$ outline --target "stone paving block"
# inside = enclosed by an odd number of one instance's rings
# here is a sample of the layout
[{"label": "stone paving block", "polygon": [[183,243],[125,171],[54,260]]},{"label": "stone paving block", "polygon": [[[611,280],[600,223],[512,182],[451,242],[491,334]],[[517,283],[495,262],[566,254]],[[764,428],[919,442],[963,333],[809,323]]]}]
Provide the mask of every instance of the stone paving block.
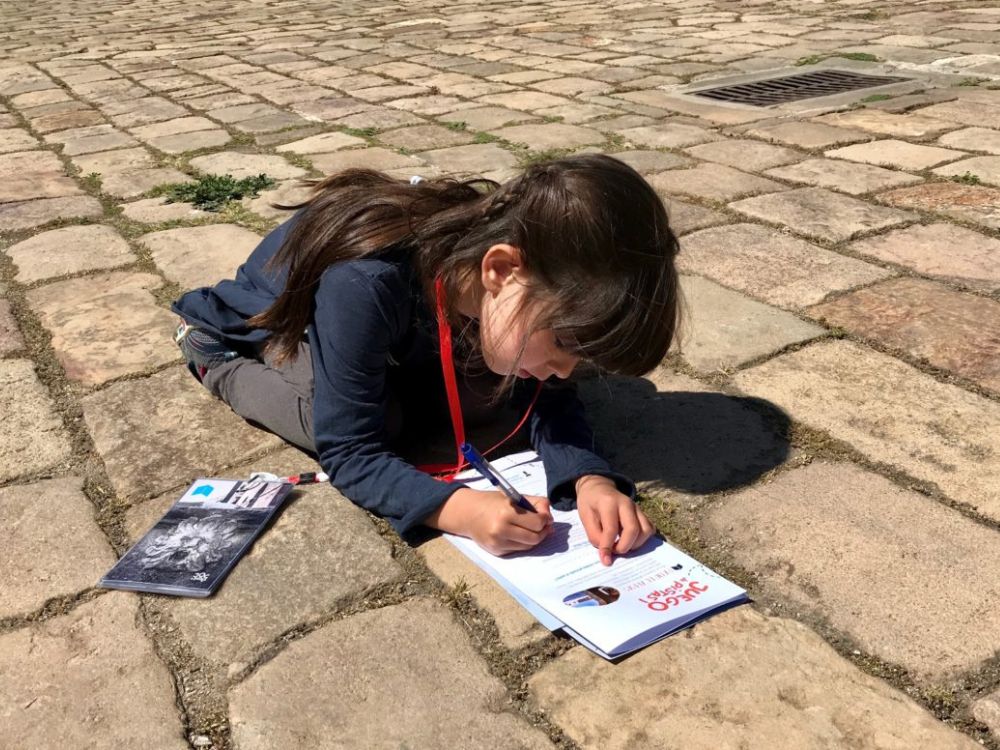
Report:
[{"label": "stone paving block", "polygon": [[63,144],[62,154],[73,155],[90,153],[137,145],[136,140],[126,133],[121,132],[110,125],[97,125],[90,127],[83,127],[46,134],[44,138],[47,143]]},{"label": "stone paving block", "polygon": [[[104,116],[98,111],[85,108],[85,106],[75,103],[65,105],[66,109],[62,111],[55,111],[42,115],[35,115],[33,110],[27,114],[31,128],[42,135],[59,131],[103,125],[106,121]],[[35,108],[39,110],[47,108]]]},{"label": "stone paving block", "polygon": [[717,135],[713,132],[696,126],[666,121],[652,125],[621,129],[614,131],[628,142],[638,146],[656,148],[679,148],[712,141]]},{"label": "stone paving block", "polygon": [[232,124],[259,117],[277,114],[282,111],[270,105],[257,102],[253,103],[231,106],[211,110],[206,113],[208,117],[226,124]]},{"label": "stone paving block", "polygon": [[[770,594],[791,601],[794,606],[828,618],[832,626],[851,635],[863,651],[905,667],[922,682],[939,683],[963,671],[975,669],[1000,646],[1000,586],[989,572],[1000,554],[1000,535],[936,501],[896,485],[882,477],[850,464],[820,462],[795,470],[730,497],[709,511],[702,529],[710,540],[723,541],[741,567],[759,572],[759,581]],[[938,601],[933,617],[927,617],[927,601]],[[981,581],[981,586],[962,586],[962,581]]]},{"label": "stone paving block", "polygon": [[812,308],[808,311],[811,316],[906,352],[933,365],[956,373],[1000,393],[1000,303],[980,297],[956,292],[939,284],[921,279],[900,278],[860,290]]},{"label": "stone paving block", "polygon": [[[321,747],[333,736],[344,747],[473,748],[521,748],[534,750],[555,747],[543,733],[503,707],[508,700],[502,684],[492,675],[448,610],[428,600],[412,600],[406,603],[357,614],[327,625],[294,642],[230,692],[230,717],[235,744],[247,750],[300,746]],[[298,709],[303,705],[311,706],[307,713]]]},{"label": "stone paving block", "polygon": [[33,107],[47,104],[71,101],[71,97],[62,88],[53,88],[47,90],[25,93],[11,97],[11,103],[15,109],[27,109]]},{"label": "stone paving block", "polygon": [[898,114],[863,108],[850,111],[833,113],[817,117],[817,121],[835,126],[869,131],[875,133],[903,138],[920,138],[936,136],[959,127],[956,123],[915,113]]},{"label": "stone paving block", "polygon": [[627,114],[605,120],[601,120],[590,123],[588,127],[607,133],[611,133],[627,129],[650,125],[656,122],[652,117],[643,116],[638,114]]},{"label": "stone paving block", "polygon": [[228,144],[232,139],[229,133],[221,129],[203,130],[190,133],[163,136],[150,139],[147,143],[152,147],[169,154],[178,154],[201,149],[218,147]]},{"label": "stone paving block", "polygon": [[686,305],[685,333],[680,350],[684,359],[699,372],[710,373],[731,369],[749,361],[796,343],[808,340],[824,334],[824,328],[802,321],[789,313],[751,299],[698,276],[681,276],[681,286]]},{"label": "stone paving block", "polygon": [[853,243],[850,247],[853,251],[911,268],[919,273],[954,281],[984,291],[1000,289],[1000,241],[966,228],[944,223],[926,225],[916,225]]},{"label": "stone paving block", "polygon": [[938,138],[938,142],[941,146],[968,151],[977,151],[1000,155],[1000,131],[981,127],[970,127],[948,133]]},{"label": "stone paving block", "polygon": [[880,194],[878,198],[885,203],[902,208],[911,208],[929,211],[982,225],[994,229],[1000,229],[1000,189],[951,183],[931,183],[923,185],[897,189]]},{"label": "stone paving block", "polygon": [[676,169],[650,176],[646,179],[660,195],[682,194],[709,200],[723,202],[746,196],[780,191],[787,188],[783,184],[743,172],[721,164],[706,163],[685,169]]},{"label": "stone paving block", "polygon": [[190,165],[199,171],[207,174],[230,175],[237,179],[265,174],[275,179],[285,179],[306,176],[306,170],[295,166],[279,155],[261,154],[247,154],[235,152],[223,151],[190,159]]},{"label": "stone paving block", "polygon": [[959,100],[935,104],[920,110],[920,115],[948,120],[967,125],[1000,129],[1000,106],[991,98],[992,103],[976,101],[969,99],[959,99]]},{"label": "stone paving block", "polygon": [[892,275],[891,271],[837,254],[770,228],[752,224],[734,224],[726,226],[705,229],[684,237],[677,265],[683,271],[703,275],[732,288],[738,289],[779,307],[798,308],[820,302],[830,293],[866,284]]},{"label": "stone paving block", "polygon": [[966,155],[964,152],[936,147],[920,145],[894,139],[885,139],[862,144],[856,144],[826,151],[825,156],[872,164],[893,167],[900,169],[920,170],[958,159]]},{"label": "stone paving block", "polygon": [[453,587],[463,582],[477,606],[485,610],[492,616],[503,644],[509,649],[515,650],[538,642],[549,636],[549,631],[545,628],[504,589],[443,537],[439,536],[421,544],[418,550],[431,571],[447,585]]},{"label": "stone paving block", "polygon": [[308,199],[311,194],[311,188],[297,180],[290,180],[278,184],[275,188],[261,192],[256,198],[245,198],[240,202],[251,211],[267,219],[282,222],[290,218],[292,214],[291,209],[274,208],[273,203],[284,205],[297,205]]},{"label": "stone paving block", "polygon": [[201,111],[206,111],[220,109],[238,105],[249,104],[256,102],[253,97],[239,92],[226,90],[218,92],[190,98],[184,98],[184,104]]},{"label": "stone paving block", "polygon": [[172,168],[159,168],[155,169],[140,169],[110,174],[101,180],[101,192],[119,198],[133,198],[144,194],[156,187],[167,184],[189,183],[194,181],[189,175]]},{"label": "stone paving block", "polygon": [[[392,557],[390,545],[380,536],[365,512],[326,483],[304,488],[290,498],[273,523],[228,576],[219,591],[208,600],[172,598],[163,606],[197,655],[229,669],[231,675],[247,665],[263,647],[291,629],[334,612],[339,601],[398,577],[402,570]],[[257,470],[266,470],[283,476],[319,468],[313,459],[291,448],[225,472],[225,476],[244,477]],[[127,524],[130,538],[135,542],[156,523],[181,494],[179,489],[129,510]]]},{"label": "stone paving block", "polygon": [[589,128],[559,123],[549,123],[547,124],[531,124],[511,126],[491,131],[491,133],[511,143],[522,144],[535,151],[544,151],[550,149],[572,149],[586,145],[603,144],[606,139],[603,133]]},{"label": "stone paving block", "polygon": [[786,226],[797,233],[833,242],[837,242],[848,239],[860,233],[899,225],[918,218],[913,214],[870,204],[820,188],[802,188],[748,198],[730,204],[730,208],[756,219]]},{"label": "stone paving block", "polygon": [[145,142],[159,137],[183,134],[215,129],[218,127],[217,123],[203,117],[187,116],[134,127],[129,129],[132,134]]},{"label": "stone paving block", "polygon": [[0,592],[0,616],[5,618],[32,613],[53,597],[69,595],[91,588],[114,563],[115,555],[94,519],[95,507],[82,492],[83,480],[79,477],[67,477],[0,488],[0,528],[6,530],[0,550],[0,565],[4,571],[5,583]]},{"label": "stone paving block", "polygon": [[185,108],[162,97],[146,96],[134,99],[126,97],[120,101],[109,104],[102,105],[102,109],[110,118],[115,125],[122,128],[127,128],[185,116],[190,114]]},{"label": "stone paving block", "polygon": [[767,140],[807,149],[819,149],[842,144],[871,140],[873,135],[864,131],[837,127],[811,121],[795,121],[756,125],[738,129],[744,134]]},{"label": "stone paving block", "polygon": [[163,284],[158,275],[115,272],[52,283],[27,292],[28,302],[52,335],[51,344],[67,378],[89,385],[97,385],[115,377],[136,373],[177,360],[179,354],[170,336],[177,317],[156,304],[151,292]]},{"label": "stone paving block", "polygon": [[845,441],[870,458],[901,469],[916,478],[936,484],[950,499],[969,504],[988,517],[1000,520],[1000,454],[996,450],[996,435],[1000,433],[1000,404],[954,386],[943,384],[898,360],[853,343],[842,340],[816,344],[738,373],[733,380],[742,391],[770,400],[789,413],[792,418],[830,433],[834,438]]},{"label": "stone paving block", "polygon": [[592,122],[598,118],[617,114],[618,110],[613,109],[595,104],[570,104],[537,110],[537,114],[547,118],[557,118],[561,121],[571,124],[581,124],[586,123],[589,128]]},{"label": "stone paving block", "polygon": [[484,104],[493,105],[509,109],[531,112],[537,110],[572,103],[569,99],[538,91],[519,90],[502,93],[489,94],[478,97],[478,101]]},{"label": "stone paving block", "polygon": [[340,149],[365,146],[366,142],[364,139],[338,132],[327,132],[277,146],[275,150],[279,152],[289,152],[299,154],[327,153],[342,150]]},{"label": "stone paving block", "polygon": [[757,141],[746,139],[731,139],[702,144],[685,149],[686,152],[700,159],[715,162],[746,171],[756,172],[798,161],[805,156],[802,152]]},{"label": "stone paving block", "polygon": [[389,100],[384,102],[385,106],[403,110],[422,116],[457,115],[461,110],[478,108],[477,103],[464,101],[456,97],[437,94],[428,95]]},{"label": "stone paving block", "polygon": [[837,190],[854,195],[860,195],[874,191],[922,182],[922,178],[911,174],[870,165],[832,159],[809,159],[799,163],[768,170],[766,175],[800,183]]},{"label": "stone paving block", "polygon": [[0,227],[7,231],[12,231],[35,228],[59,219],[84,218],[95,218],[103,215],[103,209],[98,199],[88,196],[70,196],[0,204]]},{"label": "stone paving block", "polygon": [[165,750],[187,750],[183,723],[177,708],[173,679],[137,623],[137,600],[133,594],[113,592],[76,607],[72,612],[0,636],[0,666],[6,678],[0,683],[0,712],[4,717],[5,742],[14,747],[100,747],[105,748],[154,747]]},{"label": "stone paving block", "polygon": [[1000,738],[1000,690],[997,690],[992,693],[975,701],[972,707],[972,715],[978,721],[988,726],[995,738]]},{"label": "stone paving block", "polygon": [[680,236],[696,230],[729,222],[729,217],[718,211],[682,201],[671,197],[665,197],[664,204],[668,213],[670,225],[676,235]]},{"label": "stone paving block", "polygon": [[86,225],[60,228],[41,233],[10,247],[5,251],[17,267],[16,280],[25,284],[44,279],[89,270],[109,268],[134,262],[138,259],[131,252],[127,243],[113,228],[102,225]]},{"label": "stone paving block", "polygon": [[411,113],[390,108],[367,105],[366,109],[334,119],[335,124],[344,127],[360,129],[372,128],[378,131],[411,125],[417,125],[425,123],[424,119]]},{"label": "stone paving block", "polygon": [[848,747],[888,750],[896,748],[935,748],[939,750],[971,750],[979,744],[944,725],[902,693],[853,667],[806,627],[789,619],[767,618],[745,606],[716,616],[688,632],[671,637],[614,666],[578,647],[549,663],[529,679],[529,686],[543,711],[583,748],[617,750],[753,748],[795,748],[799,750],[831,750]]},{"label": "stone paving block", "polygon": [[429,93],[429,89],[421,86],[403,85],[387,85],[360,89],[352,89],[348,92],[354,97],[364,101],[375,102],[382,102],[394,99],[416,96],[425,93]]},{"label": "stone paving block", "polygon": [[21,359],[0,360],[0,411],[3,415],[0,425],[0,482],[54,467],[69,458],[71,450],[67,434],[46,389],[39,380],[30,361]]},{"label": "stone paving block", "polygon": [[41,145],[39,141],[27,131],[19,128],[5,128],[0,130],[0,153],[5,153],[22,151],[37,148]]},{"label": "stone paving block", "polygon": [[156,163],[149,151],[141,147],[136,148],[115,150],[71,157],[71,162],[79,169],[82,177],[95,172],[102,176],[156,167]]},{"label": "stone paving block", "polygon": [[84,397],[82,401],[85,421],[116,492],[123,498],[133,500],[146,498],[187,483],[200,476],[214,476],[223,467],[233,465],[280,443],[280,439],[247,424],[224,404],[214,399],[191,375],[186,367],[178,366],[139,380],[121,381]]},{"label": "stone paving block", "polygon": [[232,224],[215,224],[205,226],[176,228],[144,235],[137,241],[149,250],[154,261],[168,279],[176,282],[186,289],[213,285],[221,280],[234,278],[236,270],[246,259],[262,238],[254,232]]},{"label": "stone paving block", "polygon": [[183,202],[167,203],[166,197],[158,197],[121,204],[122,212],[124,216],[133,221],[150,224],[155,224],[166,221],[178,221],[206,219],[210,219],[218,215],[194,208],[192,204]]},{"label": "stone paving block", "polygon": [[517,164],[517,159],[512,153],[494,144],[476,144],[429,151],[419,154],[423,160],[447,173],[474,174],[482,174],[490,171],[514,168]]},{"label": "stone paving block", "polygon": [[61,172],[29,172],[22,175],[5,175],[0,186],[0,204],[16,202],[40,198],[57,198],[81,195],[82,191],[76,182]]},{"label": "stone paving block", "polygon": [[421,125],[388,131],[379,135],[379,141],[394,148],[405,149],[412,151],[420,151],[467,144],[473,142],[473,135],[467,132],[454,130],[437,125]]},{"label": "stone paving block", "polygon": [[580,391],[588,416],[607,458],[616,469],[631,477],[646,491],[682,497],[686,502],[697,503],[700,496],[743,485],[786,460],[790,448],[780,426],[788,420],[770,405],[724,394],[695,379],[659,368],[643,378],[602,377],[580,382]]},{"label": "stone paving block", "polygon": [[614,86],[607,83],[579,77],[562,77],[531,83],[531,87],[541,91],[563,96],[571,97],[583,95],[607,93],[614,90]]},{"label": "stone paving block", "polygon": [[284,130],[294,127],[301,127],[309,124],[308,120],[296,114],[282,111],[278,111],[277,113],[243,120],[230,124],[233,129],[247,133],[270,133]]},{"label": "stone paving block", "polygon": [[690,159],[671,153],[652,150],[634,150],[632,151],[624,151],[612,154],[614,158],[631,166],[641,174],[647,175],[651,173],[658,172],[679,167],[688,166],[692,163]]},{"label": "stone paving block", "polygon": [[983,183],[994,186],[1000,186],[1000,156],[979,156],[952,163],[933,170],[936,175],[961,177],[967,175],[971,175]]},{"label": "stone paving block", "polygon": [[24,343],[16,321],[13,317],[10,304],[8,300],[0,298],[0,357],[5,356],[22,348]]},{"label": "stone paving block", "polygon": [[366,111],[372,109],[373,105],[358,100],[351,97],[328,97],[323,99],[295,103],[290,105],[290,109],[299,114],[307,120],[315,122],[324,122],[335,121],[352,114]]},{"label": "stone paving block", "polygon": [[327,175],[349,168],[368,168],[384,171],[392,169],[410,169],[412,174],[421,174],[421,170],[425,164],[423,159],[378,147],[361,149],[351,149],[331,153],[307,154],[314,168]]}]

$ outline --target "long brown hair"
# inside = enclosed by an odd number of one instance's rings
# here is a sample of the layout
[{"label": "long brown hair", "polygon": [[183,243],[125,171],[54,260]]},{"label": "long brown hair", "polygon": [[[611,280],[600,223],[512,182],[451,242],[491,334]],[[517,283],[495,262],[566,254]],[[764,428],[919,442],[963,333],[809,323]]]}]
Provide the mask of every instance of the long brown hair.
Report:
[{"label": "long brown hair", "polygon": [[[673,263],[679,247],[660,197],[634,169],[611,156],[585,153],[533,165],[502,186],[490,180],[425,179],[414,185],[373,170],[350,169],[313,183],[312,195],[304,204],[288,207],[303,209],[271,263],[288,269],[287,285],[271,307],[250,320],[251,325],[271,331],[269,346],[279,360],[294,357],[297,345],[314,312],[314,294],[323,271],[334,263],[377,253],[391,246],[408,245],[426,286],[440,276],[452,305],[477,277],[483,256],[492,245],[506,243],[519,249],[527,276],[532,280],[523,299],[524,307],[541,301],[534,329],[551,328],[570,351],[613,373],[638,376],[651,370],[662,360],[672,342],[679,317],[678,277]],[[457,322],[453,308],[448,315]]]}]

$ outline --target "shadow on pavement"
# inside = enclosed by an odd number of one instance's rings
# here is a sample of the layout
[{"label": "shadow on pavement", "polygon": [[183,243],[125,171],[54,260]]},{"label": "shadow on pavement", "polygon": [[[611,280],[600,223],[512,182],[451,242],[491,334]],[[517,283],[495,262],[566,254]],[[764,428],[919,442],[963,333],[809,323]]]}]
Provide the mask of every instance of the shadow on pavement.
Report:
[{"label": "shadow on pavement", "polygon": [[771,402],[756,398],[730,396],[719,392],[660,391],[647,379],[606,376],[581,383],[580,392],[603,454],[615,468],[638,482],[649,483],[656,487],[694,494],[708,494],[749,484],[762,474],[782,464],[789,455],[789,417]]}]

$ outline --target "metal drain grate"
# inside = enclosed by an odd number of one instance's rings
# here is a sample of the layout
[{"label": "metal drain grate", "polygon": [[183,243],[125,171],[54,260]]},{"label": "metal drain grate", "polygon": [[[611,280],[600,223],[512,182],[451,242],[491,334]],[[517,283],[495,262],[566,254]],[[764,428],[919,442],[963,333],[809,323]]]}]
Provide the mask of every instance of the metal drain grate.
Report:
[{"label": "metal drain grate", "polygon": [[688,92],[694,95],[720,101],[757,106],[766,106],[878,86],[910,80],[904,77],[888,76],[877,76],[837,70],[818,71]]}]

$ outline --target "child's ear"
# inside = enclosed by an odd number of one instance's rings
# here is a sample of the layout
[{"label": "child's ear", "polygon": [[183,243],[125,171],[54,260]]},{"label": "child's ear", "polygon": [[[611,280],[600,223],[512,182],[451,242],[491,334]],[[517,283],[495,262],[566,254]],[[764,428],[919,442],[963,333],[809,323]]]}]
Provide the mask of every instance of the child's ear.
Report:
[{"label": "child's ear", "polygon": [[498,293],[504,284],[514,281],[519,281],[523,271],[520,249],[508,244],[496,244],[489,248],[482,259],[481,268],[481,281],[485,290],[490,293]]}]

